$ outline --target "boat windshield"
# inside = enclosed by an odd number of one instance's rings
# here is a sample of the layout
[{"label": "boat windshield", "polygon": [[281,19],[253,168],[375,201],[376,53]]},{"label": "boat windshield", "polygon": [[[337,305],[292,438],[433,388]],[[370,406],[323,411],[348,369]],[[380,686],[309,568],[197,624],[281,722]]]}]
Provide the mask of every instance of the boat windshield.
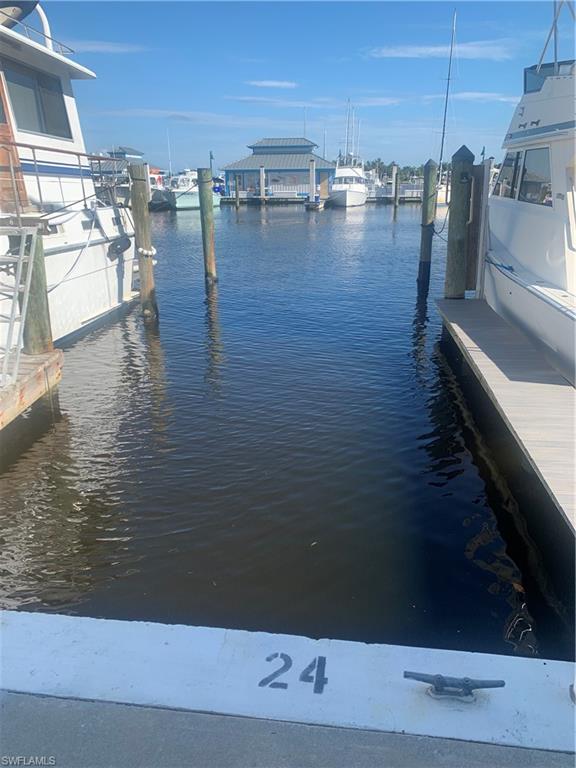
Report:
[{"label": "boat windshield", "polygon": [[538,65],[532,66],[524,70],[524,94],[531,93],[540,91],[546,79],[552,76],[564,76],[574,74],[574,60],[567,60],[556,63],[557,70],[556,72],[554,63],[550,63],[542,64],[538,71]]},{"label": "boat windshield", "polygon": [[334,180],[334,184],[365,184],[365,179],[361,177],[351,176],[337,176]]}]

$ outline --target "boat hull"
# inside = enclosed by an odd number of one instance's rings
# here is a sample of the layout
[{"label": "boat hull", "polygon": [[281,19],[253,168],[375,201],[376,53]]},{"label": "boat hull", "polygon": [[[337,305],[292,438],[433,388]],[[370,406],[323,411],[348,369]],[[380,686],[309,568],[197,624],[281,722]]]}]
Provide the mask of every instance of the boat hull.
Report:
[{"label": "boat hull", "polygon": [[333,190],[331,193],[328,201],[331,206],[338,207],[355,207],[365,205],[367,198],[367,192],[364,190]]},{"label": "boat hull", "polygon": [[487,262],[484,277],[484,296],[488,304],[502,317],[520,329],[544,354],[548,360],[572,385],[576,385],[575,367],[576,329],[576,311],[567,304],[558,302],[540,291],[537,286],[532,286],[522,281],[518,276],[499,265]]},{"label": "boat hull", "polygon": [[[170,191],[168,194],[169,207],[174,210],[200,210],[200,204],[199,193],[197,189],[187,191]],[[218,207],[220,204],[221,196],[213,192],[213,207]]]}]

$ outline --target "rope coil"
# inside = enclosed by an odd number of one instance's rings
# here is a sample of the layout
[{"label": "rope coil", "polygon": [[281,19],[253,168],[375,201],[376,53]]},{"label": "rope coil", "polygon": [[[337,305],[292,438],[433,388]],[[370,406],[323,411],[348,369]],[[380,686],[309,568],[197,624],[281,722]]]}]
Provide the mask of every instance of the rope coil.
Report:
[{"label": "rope coil", "polygon": [[138,247],[137,250],[138,253],[143,256],[153,257],[158,253],[153,245],[150,249],[145,249],[141,247]]}]

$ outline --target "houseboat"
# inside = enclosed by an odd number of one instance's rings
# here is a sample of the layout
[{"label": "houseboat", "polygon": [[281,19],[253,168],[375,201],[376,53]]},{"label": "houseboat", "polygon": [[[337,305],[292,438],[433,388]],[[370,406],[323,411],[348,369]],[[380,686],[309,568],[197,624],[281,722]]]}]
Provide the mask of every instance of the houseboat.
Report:
[{"label": "houseboat", "polygon": [[[72,86],[74,79],[90,80],[96,77],[93,72],[70,58],[73,51],[53,38],[44,10],[36,2],[10,3],[1,2],[0,8],[0,260],[2,291],[0,295],[0,317],[13,317],[20,287],[17,283],[19,243],[24,232],[38,229],[43,237],[51,325],[54,341],[61,341],[85,329],[133,299],[134,229],[129,210],[118,203],[113,192],[114,174],[103,166],[103,157],[87,155]],[[110,194],[105,201],[95,186],[110,184]],[[6,345],[8,330],[0,326],[0,344]],[[35,11],[38,30],[30,25],[30,16]],[[106,166],[115,160],[107,157]]]}]

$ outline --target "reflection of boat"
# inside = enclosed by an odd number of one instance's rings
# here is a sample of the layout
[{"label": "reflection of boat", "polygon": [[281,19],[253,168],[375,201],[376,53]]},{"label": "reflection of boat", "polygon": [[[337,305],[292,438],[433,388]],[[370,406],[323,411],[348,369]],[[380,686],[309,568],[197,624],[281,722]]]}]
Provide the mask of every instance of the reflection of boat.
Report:
[{"label": "reflection of boat", "polygon": [[576,258],[576,219],[574,141],[574,60],[528,67],[524,73],[524,94],[516,109],[503,144],[506,154],[488,204],[490,243],[484,266],[483,289],[486,299],[495,311],[516,324],[544,349],[551,363],[571,382],[575,382]]},{"label": "reflection of boat", "polygon": [[[35,3],[12,4],[21,12],[10,15],[9,3],[0,6],[0,47],[9,57],[3,58],[0,86],[0,222],[8,225],[0,237],[0,256],[3,262],[14,261],[14,245],[25,229],[43,223],[43,239],[52,333],[55,341],[83,329],[132,299],[132,277],[134,253],[133,228],[127,212],[111,193],[108,204],[97,198],[95,165],[102,164],[102,158],[86,154],[71,82],[75,79],[91,80],[95,74],[68,57],[73,51],[52,38],[47,19],[38,6],[41,30],[34,30],[19,18],[35,8]],[[0,315],[9,315],[19,290],[17,269],[3,267],[3,288],[8,282],[13,294],[0,299]],[[112,189],[114,175],[103,170],[100,175]],[[106,162],[114,166],[115,158],[107,158]]]},{"label": "reflection of boat", "polygon": [[[170,187],[167,193],[168,200],[170,208],[178,210],[183,210],[200,209],[200,204],[197,171],[185,168],[182,172],[174,176],[170,180]],[[213,205],[215,207],[220,205],[221,196],[213,191]]]}]

